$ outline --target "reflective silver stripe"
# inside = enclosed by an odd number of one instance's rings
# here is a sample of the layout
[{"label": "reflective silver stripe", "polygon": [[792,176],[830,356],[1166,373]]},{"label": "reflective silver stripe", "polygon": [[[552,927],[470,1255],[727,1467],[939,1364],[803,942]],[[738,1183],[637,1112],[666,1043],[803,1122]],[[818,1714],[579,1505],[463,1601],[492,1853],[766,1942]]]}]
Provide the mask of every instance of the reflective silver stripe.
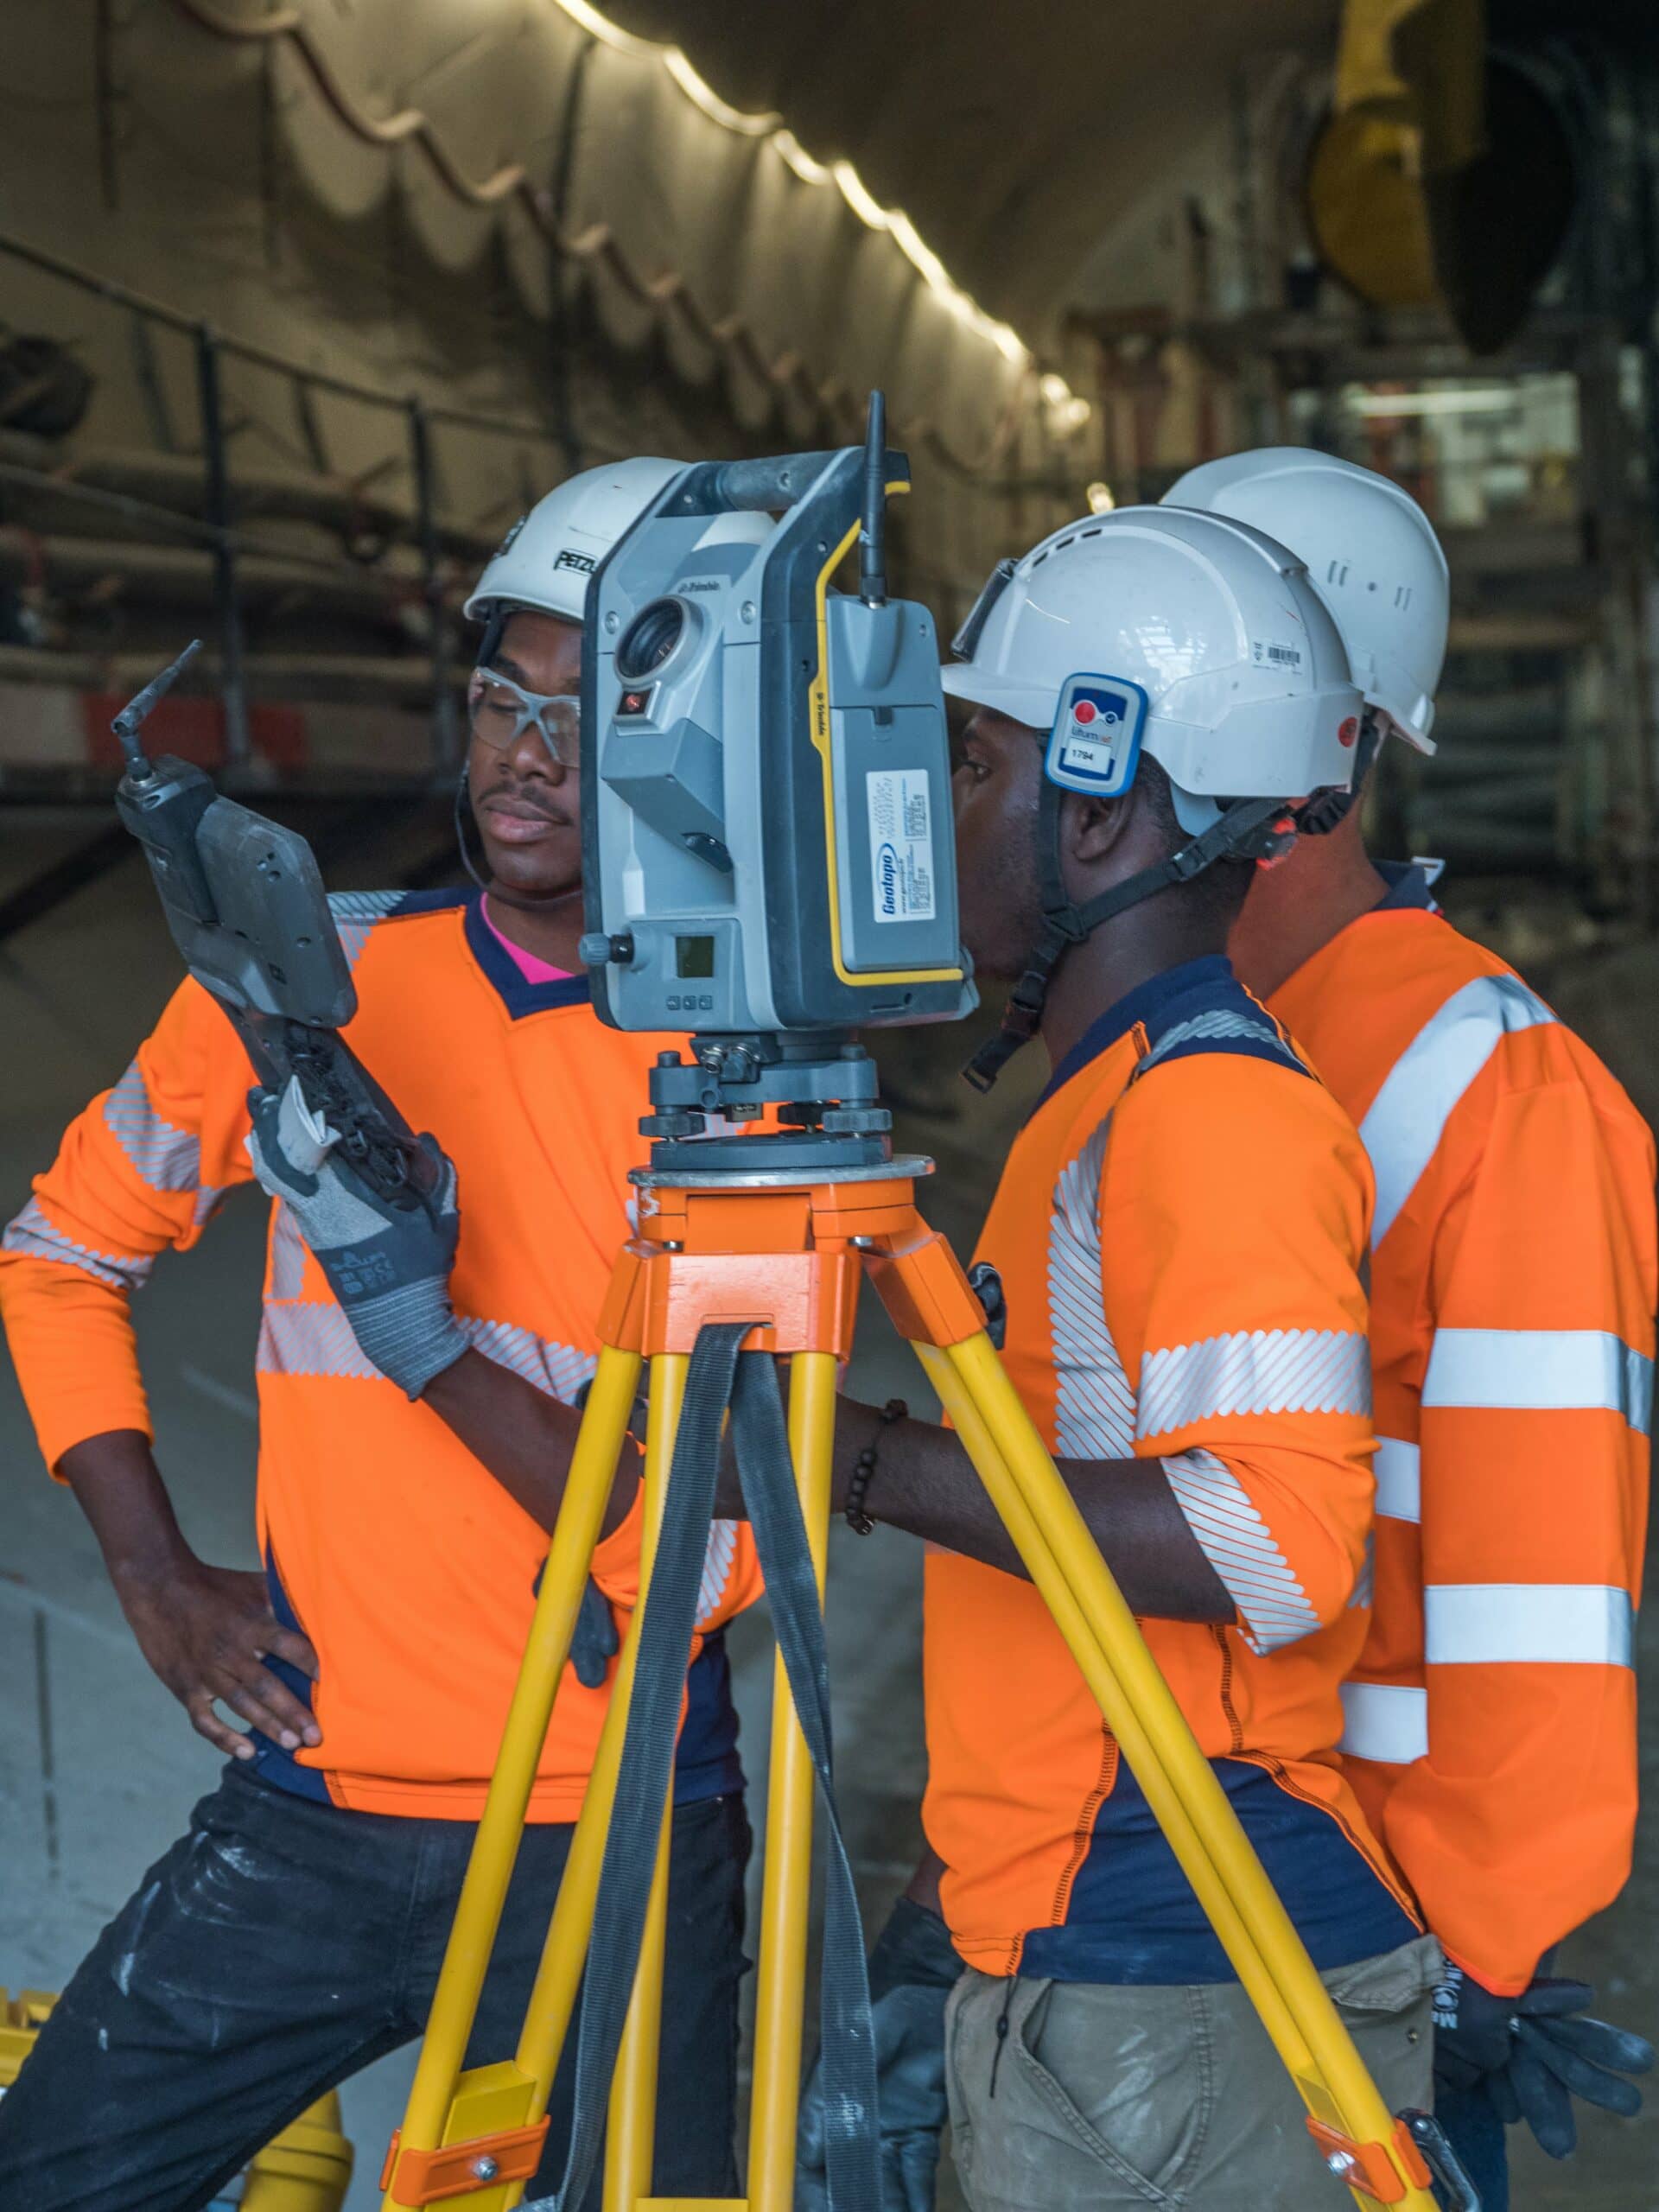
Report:
[{"label": "reflective silver stripe", "polygon": [[531,1382],[537,1389],[567,1403],[573,1402],[579,1389],[596,1371],[597,1357],[553,1340],[543,1339],[529,1330],[514,1325],[458,1316],[459,1325],[475,1349],[489,1358]]},{"label": "reflective silver stripe", "polygon": [[1421,1455],[1418,1445],[1380,1436],[1374,1464],[1376,1489],[1375,1510],[1377,1516],[1415,1523],[1421,1521]]},{"label": "reflective silver stripe", "polygon": [[0,1249],[79,1268],[113,1289],[130,1293],[143,1287],[154,1266],[153,1256],[114,1255],[92,1249],[76,1243],[49,1220],[36,1198],[31,1197],[0,1236]]},{"label": "reflective silver stripe", "polygon": [[1320,1620],[1255,1505],[1230,1471],[1211,1452],[1197,1449],[1162,1461],[1172,1490],[1194,1536],[1236,1606],[1253,1649],[1268,1652],[1320,1629]]},{"label": "reflective silver stripe", "polygon": [[1048,1291],[1052,1344],[1057,1384],[1056,1447],[1060,1456],[1089,1459],[1128,1458],[1134,1452],[1135,1404],[1103,1310],[1099,1217],[1099,1186],[1110,1117],[1097,1128],[1057,1180],[1049,1230]]},{"label": "reflective silver stripe", "polygon": [[697,1601],[696,1624],[700,1629],[712,1618],[723,1597],[737,1552],[739,1523],[718,1518],[711,1522]]},{"label": "reflective silver stripe", "polygon": [[1273,1330],[1228,1334],[1147,1354],[1141,1369],[1136,1435],[1144,1440],[1212,1417],[1248,1414],[1303,1412],[1350,1414],[1369,1414],[1370,1405],[1370,1341],[1363,1332],[1331,1330]]},{"label": "reflective silver stripe", "polygon": [[[1198,1394],[1211,1410],[1222,1409],[1235,1398],[1265,1410],[1306,1405],[1360,1411],[1370,1409],[1369,1344],[1362,1333],[1338,1332],[1255,1332],[1152,1356],[1142,1366],[1142,1392],[1152,1395],[1155,1419],[1141,1418],[1103,1313],[1098,1191],[1110,1119],[1099,1126],[1057,1179],[1050,1227],[1048,1287],[1052,1356],[1057,1381],[1056,1449],[1062,1456],[1093,1459],[1132,1457],[1136,1440],[1178,1425],[1165,1416],[1185,1390]],[[1257,1651],[1268,1651],[1319,1629],[1319,1617],[1255,1506],[1231,1471],[1211,1452],[1195,1450],[1163,1461],[1173,1493],[1197,1539],[1237,1607],[1249,1641]]]},{"label": "reflective silver stripe", "polygon": [[397,907],[408,894],[399,891],[329,893],[328,903],[337,924],[346,921],[372,922],[384,918]]},{"label": "reflective silver stripe", "polygon": [[202,1184],[198,1189],[193,1210],[193,1224],[198,1227],[203,1225],[217,1211],[226,1193],[224,1188]]},{"label": "reflective silver stripe", "polygon": [[[257,1363],[262,1371],[374,1380],[383,1379],[359,1347],[346,1315],[337,1305],[295,1300],[279,1300],[273,1295],[266,1302]],[[514,1325],[458,1317],[462,1332],[480,1352],[531,1382],[537,1389],[569,1404],[596,1369],[596,1358]]]},{"label": "reflective silver stripe", "polygon": [[360,1349],[344,1312],[334,1304],[296,1302],[265,1305],[256,1360],[260,1373],[378,1381],[385,1380]]},{"label": "reflective silver stripe", "polygon": [[136,1172],[151,1189],[164,1192],[194,1191],[200,1185],[200,1154],[199,1137],[165,1121],[153,1108],[141,1068],[135,1060],[105,1099],[103,1120]]},{"label": "reflective silver stripe", "polygon": [[1341,1687],[1344,1726],[1338,1749],[1345,1755],[1402,1766],[1427,1757],[1428,1750],[1427,1691],[1423,1688],[1350,1681]]},{"label": "reflective silver stripe", "polygon": [[1425,1657],[1427,1665],[1523,1663],[1594,1664],[1628,1667],[1632,1663],[1633,1609],[1629,1593],[1621,1587],[1592,1585],[1501,1585],[1427,1586],[1424,1592]]},{"label": "reflective silver stripe", "polygon": [[329,904],[349,969],[354,969],[374,926],[401,903],[406,894],[400,891],[330,894]]},{"label": "reflective silver stripe", "polygon": [[1270,1021],[1227,1008],[1217,1008],[1176,1025],[1164,1034],[1140,1063],[1137,1076],[1182,1045],[1197,1040],[1248,1038],[1275,1051],[1294,1068],[1302,1065]]},{"label": "reflective silver stripe", "polygon": [[297,1300],[302,1290],[306,1250],[297,1221],[285,1201],[278,1201],[274,1209],[271,1236],[269,1298],[277,1300]]},{"label": "reflective silver stripe", "polygon": [[1476,978],[1447,998],[1394,1065],[1361,1124],[1360,1134],[1375,1170],[1376,1197],[1371,1237],[1373,1247],[1380,1244],[1435,1154],[1450,1116],[1505,1033],[1555,1021],[1555,1014],[1517,979],[1502,975]]},{"label": "reflective silver stripe", "polygon": [[1435,1332],[1421,1397],[1423,1408],[1478,1408],[1527,1410],[1607,1409],[1617,1413],[1642,1434],[1650,1428],[1654,1361],[1610,1332],[1441,1328]]}]

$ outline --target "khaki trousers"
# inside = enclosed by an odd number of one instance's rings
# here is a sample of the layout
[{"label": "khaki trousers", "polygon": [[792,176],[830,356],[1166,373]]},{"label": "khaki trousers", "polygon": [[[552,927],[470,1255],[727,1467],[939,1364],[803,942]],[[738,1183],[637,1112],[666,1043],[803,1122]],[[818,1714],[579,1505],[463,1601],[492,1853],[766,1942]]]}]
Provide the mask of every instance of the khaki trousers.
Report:
[{"label": "khaki trousers", "polygon": [[[971,2212],[1073,2212],[1073,2208],[1170,2206],[1201,2212],[1310,2212],[1344,2202],[1306,2133],[1301,2103],[1240,1986],[1139,1986],[995,1978],[969,1969],[952,1992],[947,2012],[947,2075],[955,2157]],[[1442,1968],[1439,1946],[1428,1936],[1322,1976],[1391,2111],[1432,2105],[1432,1993]]]}]

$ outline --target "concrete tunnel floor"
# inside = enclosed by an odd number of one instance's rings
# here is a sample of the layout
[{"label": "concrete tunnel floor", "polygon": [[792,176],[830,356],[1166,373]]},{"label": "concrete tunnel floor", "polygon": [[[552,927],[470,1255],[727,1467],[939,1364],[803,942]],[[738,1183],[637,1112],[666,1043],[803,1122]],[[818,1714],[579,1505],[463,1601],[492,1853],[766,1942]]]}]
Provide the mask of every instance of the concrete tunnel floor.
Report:
[{"label": "concrete tunnel floor", "polygon": [[[68,1496],[45,1479],[9,1363],[0,1363],[0,1984],[57,1989],[214,1777],[219,1761],[139,1658],[104,1573],[95,1542]],[[0,1219],[13,1214],[69,1116],[118,1074],[176,978],[176,959],[141,872],[126,865],[0,950]],[[212,1561],[253,1566],[254,1373],[264,1215],[257,1193],[240,1192],[193,1255],[164,1261],[136,1310],[162,1462],[188,1538]],[[832,1538],[830,1630],[841,1806],[871,1934],[915,1863],[924,1765],[919,1669],[920,1547],[886,1533],[861,1541],[838,1523]],[[926,1200],[929,1213],[967,1249],[1001,1150],[1030,1098],[1034,1068],[999,1091],[994,1111],[950,1084],[957,1052],[912,1032],[882,1053],[903,1141],[937,1153],[942,1170]],[[1659,2212],[1659,2092],[1639,2121],[1625,2124],[1581,2109],[1581,2150],[1559,2166],[1512,2133],[1517,2209],[1542,2212]],[[1532,976],[1608,1058],[1651,1118],[1659,1109],[1659,1023],[1631,1021],[1632,1006],[1659,1007],[1659,947],[1578,956]],[[1659,2037],[1659,1854],[1648,1811],[1633,1878],[1618,1903],[1570,1942],[1558,1967],[1595,1981],[1607,2016]],[[381,2157],[414,2062],[404,2052],[383,2060],[345,2086],[346,2125],[358,2152],[347,2212],[370,2212]],[[753,1808],[763,1807],[772,1643],[759,1613],[741,1622],[731,1637]],[[877,1403],[897,1392],[918,1412],[934,1409],[918,1374],[876,1311],[868,1313],[850,1388]],[[16,841],[3,875],[16,880],[36,867],[72,825],[34,816],[41,837]],[[1646,1790],[1659,1794],[1659,1706],[1643,1720]],[[1659,1608],[1649,1606],[1641,1624],[1641,1665],[1659,1675]],[[939,2202],[959,2202],[947,2164]],[[1310,2165],[1309,2204],[1325,2201]],[[376,856],[391,880],[391,853]]]}]

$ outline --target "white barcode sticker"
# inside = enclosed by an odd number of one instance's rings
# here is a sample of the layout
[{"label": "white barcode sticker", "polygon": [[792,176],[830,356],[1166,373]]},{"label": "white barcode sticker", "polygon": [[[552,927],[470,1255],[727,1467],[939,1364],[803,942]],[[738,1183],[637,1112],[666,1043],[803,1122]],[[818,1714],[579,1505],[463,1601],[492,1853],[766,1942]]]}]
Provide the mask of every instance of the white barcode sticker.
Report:
[{"label": "white barcode sticker", "polygon": [[887,770],[866,773],[874,918],[879,922],[916,922],[933,919],[936,912],[929,778],[924,770]]},{"label": "white barcode sticker", "polygon": [[1303,652],[1299,645],[1276,641],[1253,640],[1253,658],[1255,665],[1300,671],[1303,664]]}]

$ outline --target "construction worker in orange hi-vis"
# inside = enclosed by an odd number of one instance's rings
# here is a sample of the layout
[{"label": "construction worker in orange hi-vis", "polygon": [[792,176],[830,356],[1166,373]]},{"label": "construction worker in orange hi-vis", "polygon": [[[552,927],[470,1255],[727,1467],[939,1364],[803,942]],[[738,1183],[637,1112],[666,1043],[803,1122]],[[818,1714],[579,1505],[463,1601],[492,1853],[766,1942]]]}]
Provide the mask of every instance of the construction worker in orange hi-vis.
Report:
[{"label": "construction worker in orange hi-vis", "polygon": [[[183,2212],[203,2204],[274,2133],[344,2075],[422,2033],[563,1494],[605,1288],[628,1228],[626,1172],[645,1154],[637,1128],[660,1038],[623,1035],[596,1020],[580,963],[579,682],[584,590],[595,566],[679,465],[644,458],[584,472],[539,503],[488,564],[467,611],[482,624],[464,779],[485,875],[469,893],[346,894],[333,901],[360,1001],[348,1040],[414,1128],[436,1132],[453,1166],[442,1202],[409,1216],[353,1217],[385,1294],[372,1300],[338,1260],[338,1214],[357,1202],[296,1097],[254,1096],[243,1047],[205,992],[187,981],[118,1081],[78,1116],[3,1239],[0,1305],[44,1459],[91,1520],[140,1651],[229,1764],[180,1841],[151,1867],[75,1974],[0,2109],[0,2204],[34,2212]],[[668,2195],[734,2196],[738,2005],[748,1834],[722,1626],[759,1588],[749,1531],[726,1522],[712,1531],[677,1759],[655,2174]],[[154,1454],[128,1305],[165,1248],[192,1249],[226,1191],[257,1171],[283,1196],[272,1208],[257,1361],[261,1573],[213,1567],[186,1545]],[[638,1594],[639,1449],[630,1440],[620,1460],[569,1671],[561,1687],[467,2064],[511,2057],[607,1703],[620,1622]],[[542,2178],[560,2173],[571,2118],[569,2072],[555,2086]],[[754,534],[771,525],[743,517],[712,527]],[[305,1135],[317,1140],[304,1174],[290,1166]]]},{"label": "construction worker in orange hi-vis", "polygon": [[[1364,1267],[1373,1181],[1353,1124],[1312,1072],[1294,1036],[1236,981],[1224,947],[1259,856],[1284,849],[1299,802],[1347,785],[1361,703],[1337,632],[1299,563],[1268,537],[1219,518],[1142,507],[1082,520],[998,570],[960,637],[945,688],[972,707],[955,790],[963,934],[979,973],[1014,985],[1004,1029],[970,1070],[982,1085],[1023,1038],[1040,1035],[1052,1077],[1008,1155],[977,1253],[999,1278],[1007,1369],[1391,2107],[1427,2101],[1440,1955],[1337,1759],[1343,1684],[1366,1639],[1372,1437]],[[1199,2212],[1304,2212],[1319,2183],[1296,2095],[1087,1688],[950,1431],[848,1403],[837,1425],[836,1484],[855,1528],[884,1522],[925,1538],[926,1864],[873,1955],[887,2207],[924,2212],[947,2096],[958,2173],[973,2212],[1179,2203]],[[817,2084],[804,2106],[801,2202],[823,2200]]]},{"label": "construction worker in orange hi-vis", "polygon": [[[1606,1068],[1508,965],[1451,927],[1431,895],[1436,864],[1374,865],[1354,810],[1334,803],[1321,835],[1256,880],[1231,941],[1238,972],[1287,1024],[1358,1127],[1376,1176],[1370,1263],[1377,1492],[1371,1630],[1344,1693],[1344,1764],[1359,1802],[1409,1883],[1450,1963],[1437,2003],[1437,2113],[1492,2212],[1509,2204],[1504,2122],[1525,2119],[1547,2152],[1563,2156],[1575,2142],[1573,2095],[1628,2114],[1641,2101],[1627,2075],[1652,2063],[1649,2044],[1584,2016],[1594,1993],[1548,1972],[1551,1948],[1618,1894],[1630,1870],[1638,1784],[1632,1633],[1645,1535],[1656,1295],[1654,1145],[1648,1128]],[[1426,516],[1401,488],[1351,463],[1301,449],[1267,449],[1202,466],[1177,480],[1166,501],[1261,527],[1298,553],[1341,632],[1366,702],[1356,783],[1388,736],[1427,753],[1447,630],[1447,564]]]}]

